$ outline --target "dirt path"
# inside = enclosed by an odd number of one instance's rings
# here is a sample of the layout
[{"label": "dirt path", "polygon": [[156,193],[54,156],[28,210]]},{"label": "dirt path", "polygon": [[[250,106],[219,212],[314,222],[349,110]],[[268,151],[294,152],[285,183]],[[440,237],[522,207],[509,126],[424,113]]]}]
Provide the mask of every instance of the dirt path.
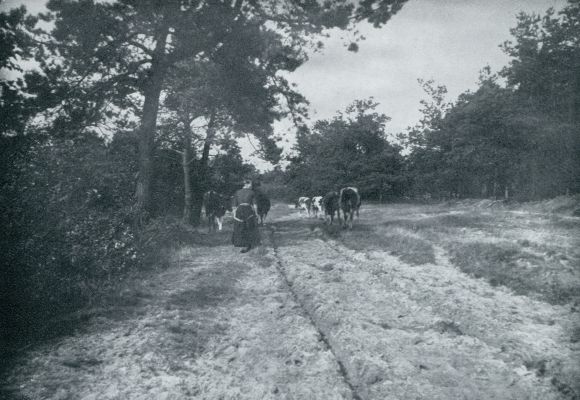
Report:
[{"label": "dirt path", "polygon": [[319,223],[277,206],[274,210],[274,220],[262,233],[264,246],[244,256],[228,245],[183,249],[174,256],[173,267],[144,283],[135,295],[140,299],[129,314],[95,318],[83,332],[43,346],[22,355],[7,384],[15,399],[470,399],[571,399],[576,397],[572,383],[577,380],[578,343],[571,343],[569,330],[574,321],[569,308],[514,295],[508,288],[490,286],[485,280],[472,278],[453,266],[442,247],[435,247],[435,261],[418,265],[405,264],[401,259],[379,250],[351,250],[321,230]]},{"label": "dirt path", "polygon": [[95,321],[81,334],[48,344],[29,353],[20,360],[9,381],[10,389],[18,399],[175,399],[189,398],[210,399],[352,399],[352,394],[332,353],[292,295],[279,273],[270,249],[265,248],[243,256],[229,245],[210,248],[185,249],[175,256],[175,266],[144,285],[140,296],[144,299],[128,317],[116,321],[104,316]]}]

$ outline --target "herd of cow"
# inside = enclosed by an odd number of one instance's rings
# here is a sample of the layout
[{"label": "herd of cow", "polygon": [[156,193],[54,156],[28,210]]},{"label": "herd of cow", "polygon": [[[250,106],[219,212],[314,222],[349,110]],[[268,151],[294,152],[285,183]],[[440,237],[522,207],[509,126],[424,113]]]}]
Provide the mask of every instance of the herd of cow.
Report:
[{"label": "herd of cow", "polygon": [[316,196],[311,198],[307,197],[300,197],[295,205],[302,212],[307,212],[309,216],[318,217],[319,212],[323,214],[325,219],[332,224],[336,213],[340,224],[341,218],[340,214],[342,210],[343,217],[342,222],[343,226],[352,228],[355,212],[358,218],[361,204],[361,198],[358,189],[354,187],[345,187],[338,192],[332,191],[323,196]]},{"label": "herd of cow", "polygon": [[[232,198],[218,193],[212,190],[205,193],[203,197],[203,206],[207,218],[210,231],[222,230],[223,223],[223,219],[227,211],[231,212],[233,203]],[[259,222],[262,226],[271,206],[271,202],[267,195],[261,191],[255,189],[256,197],[256,205]]]},{"label": "herd of cow", "polygon": [[[300,197],[295,205],[301,212],[305,211],[310,215],[317,217],[319,213],[323,214],[330,224],[332,224],[336,214],[339,224],[341,220],[340,213],[342,211],[344,217],[342,221],[343,226],[352,228],[353,224],[354,214],[358,215],[361,204],[361,198],[358,189],[353,187],[345,187],[338,192],[334,191],[328,192],[325,196],[305,197]],[[212,190],[205,193],[203,197],[203,205],[208,222],[209,231],[222,230],[223,223],[223,219],[227,211],[232,211],[232,198],[218,193]],[[256,207],[260,225],[263,225],[265,219],[270,209],[271,205],[270,200],[266,194],[259,190],[255,190],[256,194]]]}]

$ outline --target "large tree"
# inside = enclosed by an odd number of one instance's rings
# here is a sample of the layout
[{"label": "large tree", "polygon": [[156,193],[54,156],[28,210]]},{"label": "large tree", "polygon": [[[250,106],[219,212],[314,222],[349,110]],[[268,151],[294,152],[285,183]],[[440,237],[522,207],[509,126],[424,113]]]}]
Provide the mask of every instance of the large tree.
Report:
[{"label": "large tree", "polygon": [[506,77],[510,88],[517,90],[521,101],[525,101],[527,106],[542,109],[545,113],[556,115],[562,120],[569,122],[580,122],[580,1],[570,0],[567,6],[557,13],[553,9],[549,9],[544,16],[533,14],[520,13],[517,18],[517,26],[510,30],[513,38],[502,45],[503,50],[511,57],[510,65],[503,70],[502,75]]},{"label": "large tree", "polygon": [[[55,85],[67,88],[61,98],[64,102],[50,112],[54,116],[56,111],[63,114],[62,120],[70,122],[84,118],[95,119],[109,116],[104,112],[134,107],[139,124],[139,171],[136,194],[139,208],[145,210],[151,209],[152,156],[159,107],[168,74],[182,60],[209,61],[219,60],[225,52],[233,63],[229,66],[235,69],[237,60],[247,59],[253,49],[254,39],[241,44],[240,39],[250,30],[259,43],[267,41],[270,78],[282,82],[276,72],[296,68],[306,60],[308,48],[316,45],[318,35],[328,28],[346,28],[357,22],[366,20],[379,27],[401,8],[406,0],[366,0],[354,3],[344,0],[329,2],[287,0],[283,1],[265,0],[261,1],[143,0],[120,0],[112,2],[49,0],[48,7],[50,14],[44,17],[55,22],[51,35],[45,35],[37,56],[45,71],[56,70]],[[279,104],[284,105],[283,99],[278,99]]]},{"label": "large tree", "polygon": [[504,43],[503,49],[511,58],[510,65],[502,71],[502,75],[507,79],[508,87],[514,91],[520,116],[519,121],[525,125],[529,145],[518,175],[521,187],[526,189],[526,195],[533,198],[551,196],[564,193],[580,191],[580,156],[580,74],[580,2],[576,0],[569,0],[567,5],[557,14],[552,8],[542,16],[522,13],[518,16],[516,27],[511,30],[513,39]]},{"label": "large tree", "polygon": [[[199,219],[203,192],[209,187],[209,161],[210,151],[218,144],[231,136],[238,138],[250,134],[257,138],[262,157],[274,163],[278,162],[281,153],[272,135],[272,122],[285,114],[278,106],[278,98],[284,95],[289,110],[299,114],[304,101],[303,97],[291,90],[284,80],[272,79],[278,66],[273,71],[269,71],[270,61],[267,54],[268,43],[260,43],[254,30],[253,54],[247,51],[251,56],[232,61],[236,53],[232,51],[224,51],[214,62],[200,61],[182,62],[174,68],[167,81],[168,90],[163,106],[164,113],[161,122],[166,128],[167,135],[159,139],[181,154],[185,196],[184,219],[196,223]],[[205,129],[193,129],[194,121],[198,124],[201,120],[205,122]],[[249,40],[239,34],[242,43]],[[191,166],[196,168],[190,173]]]},{"label": "large tree", "polygon": [[[580,155],[580,86],[580,2],[573,0],[557,14],[551,8],[544,16],[522,13],[518,15],[516,27],[511,30],[513,38],[501,45],[512,61],[497,76],[487,67],[483,69],[478,88],[473,92],[463,93],[453,105],[444,101],[445,87],[435,87],[431,81],[421,82],[430,99],[422,102],[423,119],[403,136],[411,151],[407,164],[412,175],[416,194],[425,193],[444,196],[486,196],[509,198],[513,195],[522,199],[540,198],[579,191]],[[499,78],[506,78],[504,86]]]}]

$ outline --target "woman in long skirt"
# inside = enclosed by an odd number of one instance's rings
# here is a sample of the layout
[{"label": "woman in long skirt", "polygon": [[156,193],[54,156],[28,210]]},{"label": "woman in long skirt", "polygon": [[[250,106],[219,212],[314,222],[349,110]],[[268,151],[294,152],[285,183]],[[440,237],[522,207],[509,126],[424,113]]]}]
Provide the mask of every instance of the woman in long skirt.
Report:
[{"label": "woman in long skirt", "polygon": [[251,180],[244,180],[244,187],[236,192],[233,199],[233,206],[236,207],[234,213],[234,228],[232,238],[232,242],[235,247],[245,247],[240,251],[243,253],[247,252],[256,246],[260,244],[260,240],[256,210],[255,192],[251,189],[252,185]]}]

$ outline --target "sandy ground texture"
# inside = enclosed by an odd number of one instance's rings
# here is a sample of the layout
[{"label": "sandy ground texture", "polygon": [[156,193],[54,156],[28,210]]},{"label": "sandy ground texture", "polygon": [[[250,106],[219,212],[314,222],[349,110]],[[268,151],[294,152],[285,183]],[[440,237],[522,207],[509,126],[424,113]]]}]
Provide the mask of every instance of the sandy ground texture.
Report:
[{"label": "sandy ground texture", "polygon": [[[229,245],[228,231],[216,234],[216,246],[183,248],[175,253],[171,268],[140,283],[130,310],[96,316],[79,332],[23,352],[6,381],[4,392],[16,399],[444,399],[579,399],[580,355],[577,301],[547,301],[541,290],[524,294],[458,268],[457,248],[448,243],[476,241],[501,245],[522,239],[528,251],[540,252],[551,242],[568,253],[565,259],[566,283],[578,280],[576,221],[561,228],[543,214],[504,215],[487,229],[475,224],[439,230],[437,223],[423,231],[413,222],[446,215],[474,215],[471,210],[374,206],[365,206],[352,231],[331,230],[319,221],[278,203],[262,233],[263,246],[245,255]],[[426,259],[405,258],[405,248],[421,242]],[[398,251],[377,239],[393,240],[407,237]],[[445,231],[445,235],[435,235],[432,230]],[[486,220],[483,213],[476,221]]]}]

